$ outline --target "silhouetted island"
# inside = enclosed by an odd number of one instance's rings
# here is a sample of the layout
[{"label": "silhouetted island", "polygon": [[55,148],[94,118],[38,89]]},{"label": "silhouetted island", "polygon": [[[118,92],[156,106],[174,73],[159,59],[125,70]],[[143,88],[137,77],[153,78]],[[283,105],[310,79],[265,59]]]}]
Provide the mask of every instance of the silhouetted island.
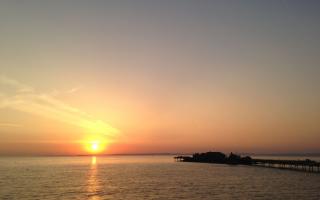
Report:
[{"label": "silhouetted island", "polygon": [[309,159],[303,160],[284,160],[262,159],[254,159],[249,156],[241,156],[231,152],[228,157],[224,153],[218,152],[207,152],[205,153],[196,153],[191,156],[177,156],[173,158],[177,161],[184,162],[214,163],[219,164],[228,164],[235,165],[239,164],[244,165],[249,165],[265,167],[293,170],[302,171],[315,172],[320,173],[320,163]]}]

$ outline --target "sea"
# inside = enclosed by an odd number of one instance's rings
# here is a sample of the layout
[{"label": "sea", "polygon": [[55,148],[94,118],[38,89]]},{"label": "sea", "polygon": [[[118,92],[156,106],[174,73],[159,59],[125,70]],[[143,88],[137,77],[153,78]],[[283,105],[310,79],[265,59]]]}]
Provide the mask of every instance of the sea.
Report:
[{"label": "sea", "polygon": [[[320,174],[250,166],[234,165],[175,162],[172,155],[153,155],[139,156],[87,156],[13,157],[0,157],[0,199],[16,200],[75,200],[79,199],[98,200],[113,200],[126,199],[130,200],[153,199],[165,200],[176,199],[193,199],[204,200],[227,199],[268,199],[272,200],[299,199],[305,199],[320,200]],[[319,158],[311,158],[315,160],[320,160]]]}]

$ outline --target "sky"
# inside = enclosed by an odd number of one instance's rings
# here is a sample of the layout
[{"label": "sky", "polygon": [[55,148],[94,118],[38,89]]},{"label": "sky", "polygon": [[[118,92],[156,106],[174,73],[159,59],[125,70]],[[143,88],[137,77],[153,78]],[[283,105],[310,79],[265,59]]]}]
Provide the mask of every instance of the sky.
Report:
[{"label": "sky", "polygon": [[192,1],[170,0],[139,0],[83,1],[79,0],[57,1],[0,1],[0,155],[75,155],[89,153],[84,146],[92,140],[102,141],[104,145],[102,153],[115,154],[197,152],[213,150],[228,152],[275,153],[320,153],[320,54],[320,2],[315,0],[302,1],[288,0],[253,1],[247,0],[196,0]]}]

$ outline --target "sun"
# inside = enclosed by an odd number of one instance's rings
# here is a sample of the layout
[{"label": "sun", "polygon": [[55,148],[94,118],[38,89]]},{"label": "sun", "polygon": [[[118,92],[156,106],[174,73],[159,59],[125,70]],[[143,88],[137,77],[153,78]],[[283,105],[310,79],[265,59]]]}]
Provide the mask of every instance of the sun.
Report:
[{"label": "sun", "polygon": [[97,140],[93,140],[95,141],[87,141],[85,145],[85,148],[88,153],[93,154],[98,154],[104,151],[105,150],[105,146],[106,146],[104,142]]},{"label": "sun", "polygon": [[93,143],[91,146],[91,150],[93,151],[97,151],[99,148],[99,144],[97,143]]}]

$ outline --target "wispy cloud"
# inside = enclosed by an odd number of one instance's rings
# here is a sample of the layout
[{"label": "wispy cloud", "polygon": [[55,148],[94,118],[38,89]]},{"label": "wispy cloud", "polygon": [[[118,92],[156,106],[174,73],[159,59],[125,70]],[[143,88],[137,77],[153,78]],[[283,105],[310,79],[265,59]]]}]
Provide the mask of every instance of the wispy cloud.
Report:
[{"label": "wispy cloud", "polygon": [[49,93],[47,94],[50,95],[52,97],[54,97],[65,94],[72,94],[80,90],[81,88],[79,85],[78,87],[74,87],[68,90],[62,91],[55,89],[54,89]]},{"label": "wispy cloud", "polygon": [[10,123],[0,123],[0,127],[13,127],[13,128],[17,127],[21,127],[21,125],[20,124]]},{"label": "wispy cloud", "polygon": [[82,88],[80,87],[76,87],[72,88],[65,93],[74,93],[80,90]]},{"label": "wispy cloud", "polygon": [[16,90],[16,92],[32,92],[35,90],[32,87],[25,85],[13,79],[11,79],[3,75],[0,75],[0,82],[1,84],[9,86]]},{"label": "wispy cloud", "polygon": [[[0,94],[0,108],[9,108],[32,114],[37,115],[71,124],[86,129],[89,133],[101,134],[107,136],[113,136],[120,131],[105,122],[101,120],[93,118],[93,117],[85,112],[62,101],[57,98],[55,94],[49,93],[37,93],[34,88],[15,80],[2,75],[0,75],[0,84],[5,85],[9,87],[15,91],[13,95]],[[68,91],[71,93],[79,90],[79,88],[75,88]]]}]

